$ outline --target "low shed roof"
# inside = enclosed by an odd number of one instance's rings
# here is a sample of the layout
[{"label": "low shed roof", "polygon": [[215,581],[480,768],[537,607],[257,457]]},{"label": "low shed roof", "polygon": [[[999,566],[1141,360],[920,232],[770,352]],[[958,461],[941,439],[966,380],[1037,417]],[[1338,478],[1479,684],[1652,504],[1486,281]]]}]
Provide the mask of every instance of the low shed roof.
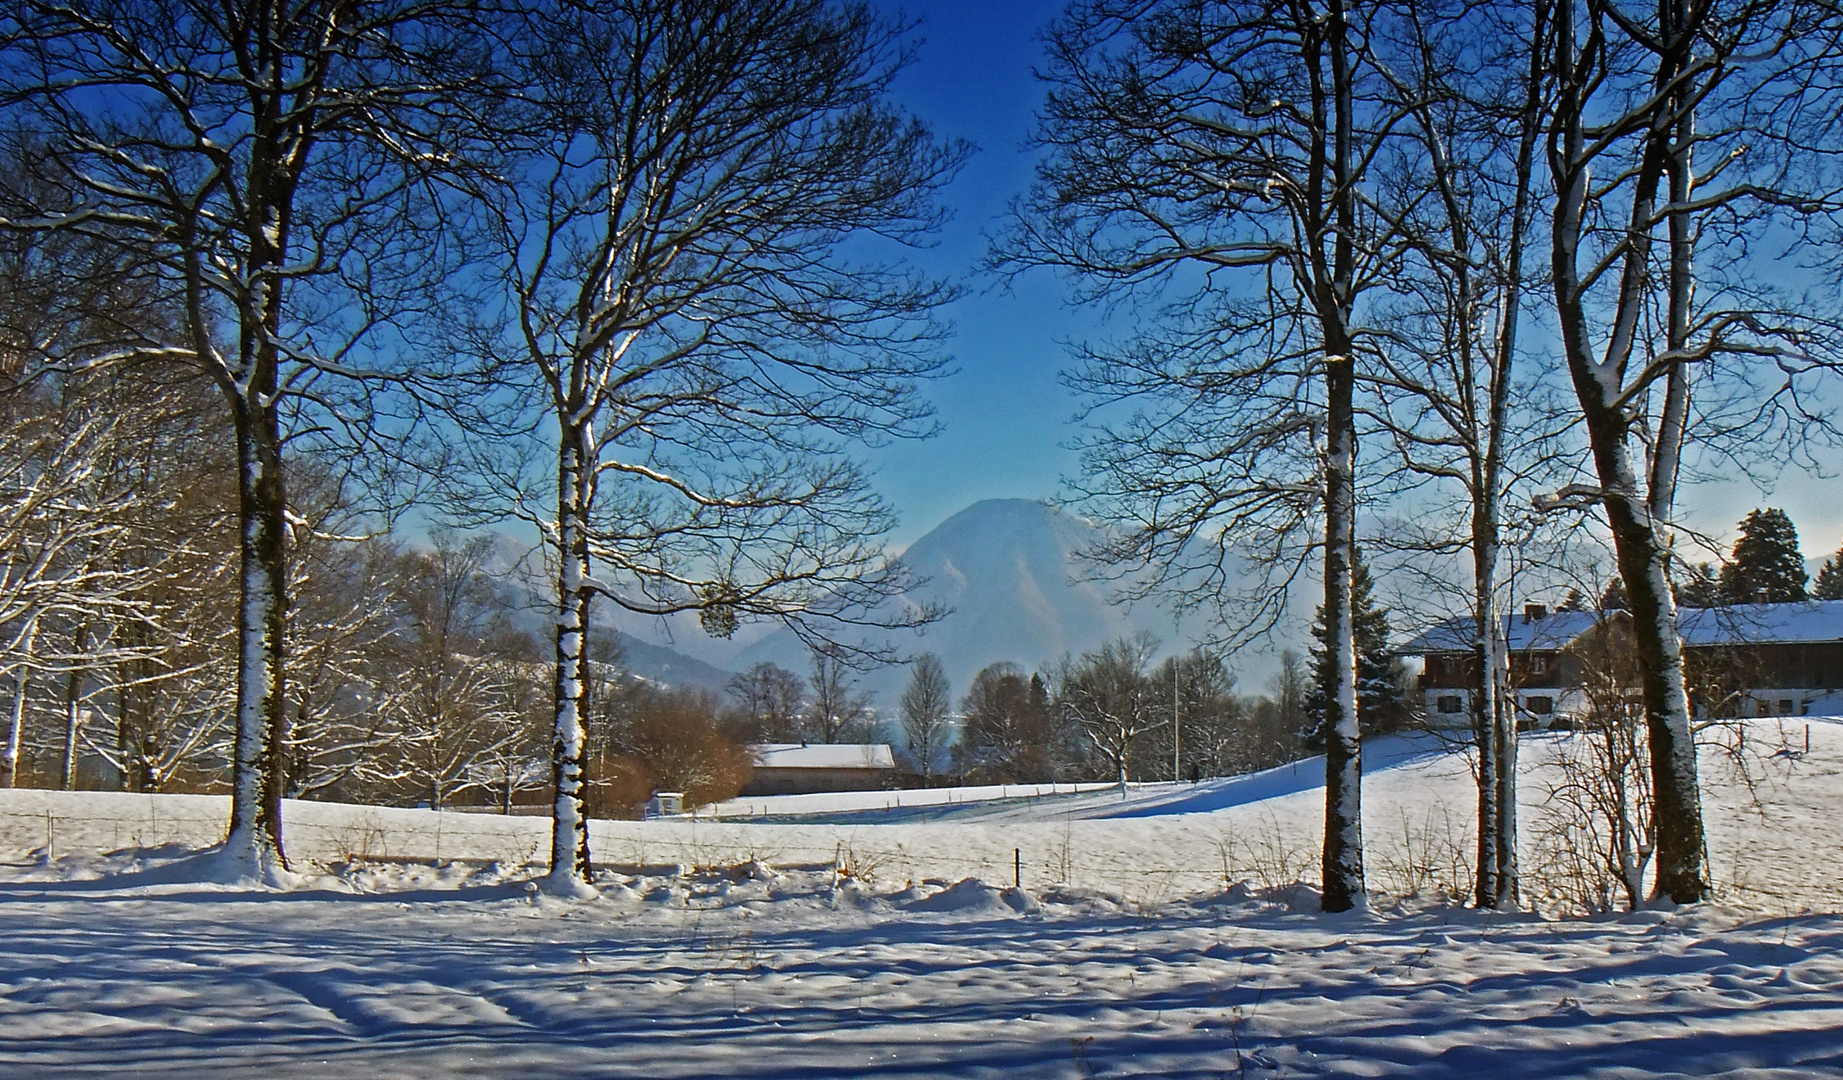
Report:
[{"label": "low shed roof", "polygon": [[893,769],[895,764],[891,747],[887,744],[822,744],[766,743],[750,745],[749,749],[755,758],[758,769],[788,768],[809,769]]}]

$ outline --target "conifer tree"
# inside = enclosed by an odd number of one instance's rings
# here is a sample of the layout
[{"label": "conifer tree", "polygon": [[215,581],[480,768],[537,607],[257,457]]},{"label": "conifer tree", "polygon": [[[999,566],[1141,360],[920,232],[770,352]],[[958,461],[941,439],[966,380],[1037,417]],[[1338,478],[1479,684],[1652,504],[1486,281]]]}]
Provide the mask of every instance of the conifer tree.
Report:
[{"label": "conifer tree", "polygon": [[1819,600],[1836,600],[1843,599],[1843,549],[1837,554],[1826,560],[1817,577],[1813,591],[1813,598]]},{"label": "conifer tree", "polygon": [[1677,606],[1685,608],[1705,608],[1719,606],[1723,603],[1721,582],[1712,563],[1691,564],[1685,572],[1682,580],[1673,584],[1673,593]]},{"label": "conifer tree", "polygon": [[1784,603],[1807,599],[1807,575],[1795,528],[1788,515],[1778,508],[1752,510],[1740,524],[1740,536],[1735,543],[1731,561],[1723,567],[1720,579],[1720,599],[1726,604]]},{"label": "conifer tree", "polygon": [[[1359,549],[1355,551],[1352,564],[1352,614],[1358,667],[1358,717],[1361,730],[1368,735],[1398,729],[1407,716],[1406,704],[1396,674],[1396,662],[1388,643],[1390,631],[1386,609],[1377,607],[1372,596],[1372,579]],[[1322,746],[1327,689],[1332,683],[1328,629],[1320,605],[1312,629],[1314,644],[1310,650],[1313,676],[1305,702],[1306,730],[1301,733],[1310,745]]]}]

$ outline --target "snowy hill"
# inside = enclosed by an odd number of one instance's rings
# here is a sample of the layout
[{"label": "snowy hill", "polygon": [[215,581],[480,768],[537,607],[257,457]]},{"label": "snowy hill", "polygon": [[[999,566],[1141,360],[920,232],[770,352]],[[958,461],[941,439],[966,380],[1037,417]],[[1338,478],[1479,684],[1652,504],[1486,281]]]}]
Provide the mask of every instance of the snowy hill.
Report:
[{"label": "snowy hill", "polygon": [[[1145,629],[1166,642],[1173,637],[1170,619],[1149,604],[1127,609],[1108,602],[1108,584],[1079,580],[1088,569],[1076,556],[1098,538],[1095,526],[1040,500],[1007,499],[981,501],[954,515],[915,542],[902,556],[906,565],[927,583],[905,598],[916,603],[932,602],[951,611],[919,636],[901,635],[894,643],[908,653],[930,651],[940,656],[957,699],[980,668],[1007,659],[1029,671],[1043,668],[1064,654],[1092,650],[1111,638]],[[729,665],[740,670],[764,659],[803,673],[808,665],[805,651],[791,633],[782,631],[767,636],[741,652]],[[877,692],[883,705],[891,704],[907,676],[903,669],[889,669],[864,676],[862,686]]]},{"label": "snowy hill", "polygon": [[[782,1078],[1099,1077],[1503,1078],[1713,1076],[1766,1080],[1843,1075],[1843,892],[1837,887],[1843,724],[1791,718],[1747,723],[1744,780],[1719,750],[1702,758],[1715,901],[1683,909],[1552,920],[1529,913],[1477,913],[1449,901],[1470,852],[1470,776],[1464,756],[1423,738],[1378,739],[1366,747],[1365,819],[1372,911],[1323,916],[1312,891],[1323,802],[1321,760],[1197,785],[1155,784],[1108,790],[960,789],[738,800],[733,817],[592,823],[600,898],[558,902],[535,891],[548,823],[542,819],[289,801],[282,808],[300,885],[281,891],[186,878],[184,858],[223,834],[224,797],[0,789],[0,1059],[5,1077],[447,1078],[515,1075]],[[1528,739],[1522,759],[1526,897],[1541,905],[1565,863],[1543,858],[1554,770],[1583,736],[1556,733]]]}]

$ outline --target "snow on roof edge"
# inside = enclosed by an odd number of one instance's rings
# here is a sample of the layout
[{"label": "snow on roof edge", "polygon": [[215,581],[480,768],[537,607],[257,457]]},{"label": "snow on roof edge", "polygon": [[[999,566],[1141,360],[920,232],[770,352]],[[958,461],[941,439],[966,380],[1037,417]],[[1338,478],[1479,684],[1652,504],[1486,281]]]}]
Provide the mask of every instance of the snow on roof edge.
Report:
[{"label": "snow on roof edge", "polygon": [[786,743],[751,744],[748,748],[755,759],[757,768],[893,769],[895,765],[892,749],[888,743],[860,744]]}]

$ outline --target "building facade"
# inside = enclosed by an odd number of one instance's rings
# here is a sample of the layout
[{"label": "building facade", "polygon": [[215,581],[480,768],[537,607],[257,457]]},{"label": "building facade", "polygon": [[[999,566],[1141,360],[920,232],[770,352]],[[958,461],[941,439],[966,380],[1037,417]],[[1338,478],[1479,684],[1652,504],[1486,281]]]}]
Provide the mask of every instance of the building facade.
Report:
[{"label": "building facade", "polygon": [[[1679,626],[1692,708],[1698,717],[1843,714],[1843,600],[1679,609]],[[1540,605],[1527,605],[1521,613],[1506,617],[1505,633],[1510,655],[1510,682],[1520,725],[1544,727],[1585,715],[1596,707],[1638,701],[1637,671],[1630,652],[1629,616],[1626,612],[1548,611]],[[1424,660],[1418,691],[1430,727],[1469,728],[1471,700],[1479,685],[1471,619],[1456,619],[1439,624],[1405,643],[1398,652]]]}]

